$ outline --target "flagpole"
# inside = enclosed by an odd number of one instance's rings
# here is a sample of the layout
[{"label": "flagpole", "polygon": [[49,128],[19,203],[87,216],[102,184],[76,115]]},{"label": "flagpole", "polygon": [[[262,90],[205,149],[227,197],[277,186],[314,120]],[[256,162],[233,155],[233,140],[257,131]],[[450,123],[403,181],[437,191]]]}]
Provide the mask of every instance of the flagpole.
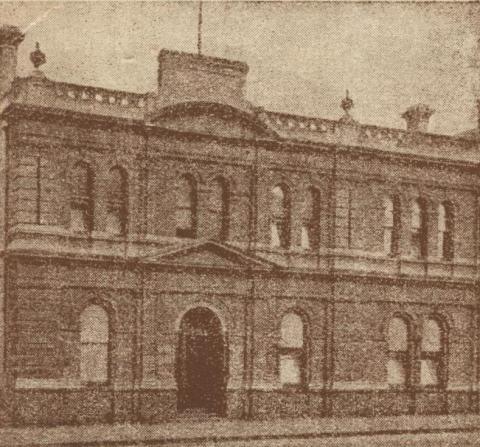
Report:
[{"label": "flagpole", "polygon": [[198,54],[201,55],[202,53],[202,14],[203,2],[199,0],[198,19],[198,37],[197,46]]}]

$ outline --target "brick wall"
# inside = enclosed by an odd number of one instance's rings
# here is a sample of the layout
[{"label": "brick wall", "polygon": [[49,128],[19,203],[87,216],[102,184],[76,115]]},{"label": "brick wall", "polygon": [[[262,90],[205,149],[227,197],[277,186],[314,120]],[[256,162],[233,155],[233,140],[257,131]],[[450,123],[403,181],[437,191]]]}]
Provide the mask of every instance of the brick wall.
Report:
[{"label": "brick wall", "polygon": [[[19,119],[10,125],[8,210],[9,242],[7,305],[7,392],[15,394],[14,414],[24,423],[48,423],[40,408],[59,408],[57,422],[71,423],[119,420],[163,421],[176,416],[175,359],[181,315],[194,306],[208,306],[216,312],[224,324],[229,352],[229,370],[227,415],[258,417],[341,414],[388,414],[473,411],[475,403],[474,386],[477,374],[476,329],[477,298],[474,275],[452,276],[449,269],[476,263],[477,173],[453,165],[376,156],[351,149],[215,138],[171,131],[159,131]],[[211,200],[213,180],[221,175],[230,182],[231,241],[244,249],[255,242],[258,256],[277,262],[276,272],[254,275],[244,265],[233,271],[231,262],[216,270],[134,264],[134,255],[153,255],[175,240],[175,196],[178,179],[187,172],[198,182],[198,238],[210,238],[214,227]],[[448,389],[444,390],[390,390],[385,383],[385,326],[395,311],[409,314],[419,327],[432,311],[444,316],[449,325]],[[401,257],[410,255],[410,202],[420,195],[426,199],[429,212],[429,264],[438,264],[436,239],[438,203],[447,199],[455,205],[455,261],[437,275],[427,274],[420,267],[416,275],[387,274],[380,268],[354,270],[367,258],[377,256],[379,265],[392,261],[383,255],[383,196],[398,192],[401,205]],[[78,318],[82,309],[90,302],[106,303],[113,315],[113,384],[92,391],[78,383]],[[308,389],[296,393],[281,388],[278,375],[279,318],[291,308],[303,314],[308,322]],[[69,234],[69,170],[77,160],[87,160],[94,169],[95,231],[90,237]],[[105,233],[106,202],[109,196],[107,178],[110,167],[123,165],[129,174],[129,240],[118,241]],[[271,188],[280,183],[287,185],[292,198],[291,250],[273,251],[269,245]],[[316,253],[299,250],[305,193],[311,185],[320,191],[320,249]],[[345,246],[339,208],[343,191],[349,191],[352,207],[350,247]],[[333,258],[324,255],[332,247],[354,259],[347,272],[332,271]],[[21,234],[19,224],[32,224],[27,237]],[[17,380],[31,385],[14,388]],[[93,257],[101,251],[106,262]]]}]

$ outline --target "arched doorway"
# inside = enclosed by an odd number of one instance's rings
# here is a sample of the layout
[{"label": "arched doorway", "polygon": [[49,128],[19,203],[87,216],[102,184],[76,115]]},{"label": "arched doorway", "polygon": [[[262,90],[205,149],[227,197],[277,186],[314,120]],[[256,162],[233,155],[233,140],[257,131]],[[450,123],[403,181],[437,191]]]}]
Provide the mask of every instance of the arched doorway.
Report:
[{"label": "arched doorway", "polygon": [[191,409],[202,409],[209,413],[223,414],[225,405],[225,394],[228,369],[228,364],[226,342],[223,335],[221,322],[214,312],[207,308],[199,307],[190,310],[184,315],[180,327],[177,353],[176,372],[178,391],[178,407],[180,411]]}]

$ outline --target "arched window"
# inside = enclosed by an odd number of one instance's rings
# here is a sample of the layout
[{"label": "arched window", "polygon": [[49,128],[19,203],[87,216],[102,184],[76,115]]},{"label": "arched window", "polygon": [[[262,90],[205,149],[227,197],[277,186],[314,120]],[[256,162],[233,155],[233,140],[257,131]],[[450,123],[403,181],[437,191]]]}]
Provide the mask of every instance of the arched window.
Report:
[{"label": "arched window", "polygon": [[80,319],[80,342],[81,346],[80,353],[80,377],[83,382],[94,382],[99,383],[108,381],[109,361],[109,321],[107,313],[100,305],[89,305],[82,313]]},{"label": "arched window", "polygon": [[421,355],[420,364],[420,384],[426,386],[444,386],[446,382],[446,360],[447,336],[444,325],[438,320],[430,317],[424,321],[422,331]]},{"label": "arched window", "polygon": [[71,172],[71,187],[70,210],[70,229],[76,232],[90,232],[93,228],[93,174],[89,164],[82,162],[78,162],[73,168]]},{"label": "arched window", "polygon": [[411,219],[412,244],[411,244],[413,255],[419,258],[423,258],[427,257],[428,251],[428,234],[426,204],[424,200],[420,199],[417,199],[412,202]]},{"label": "arched window", "polygon": [[301,233],[301,247],[305,249],[318,249],[320,240],[320,192],[315,188],[309,188],[309,189],[305,198],[305,203],[302,226]]},{"label": "arched window", "polygon": [[221,240],[227,240],[229,235],[230,214],[230,194],[228,182],[223,177],[218,177],[213,181],[211,198],[210,203],[212,208],[212,212],[214,216],[213,223],[215,227],[214,232],[215,237]]},{"label": "arched window", "polygon": [[391,256],[397,255],[399,250],[400,230],[401,219],[400,212],[400,202],[398,196],[384,197],[384,252]]},{"label": "arched window", "polygon": [[121,167],[114,167],[109,171],[108,188],[107,219],[106,229],[109,233],[117,235],[124,235],[126,232],[128,217],[128,180],[126,172]]},{"label": "arched window", "polygon": [[405,386],[409,385],[411,356],[411,347],[409,329],[407,321],[400,317],[395,317],[389,322],[387,339],[389,355],[387,366],[387,381],[390,385],[397,386]]},{"label": "arched window", "polygon": [[281,385],[301,385],[305,383],[305,366],[306,362],[305,341],[305,331],[304,324],[301,317],[297,313],[289,312],[282,317],[280,330],[279,361],[279,373]]},{"label": "arched window", "polygon": [[290,206],[288,190],[285,186],[277,185],[271,190],[271,235],[270,239],[272,247],[288,248],[290,244]]},{"label": "arched window", "polygon": [[438,206],[438,253],[441,258],[445,260],[452,260],[454,256],[454,216],[452,203],[444,202]]},{"label": "arched window", "polygon": [[179,180],[177,186],[176,222],[176,233],[177,237],[192,238],[196,238],[197,212],[197,194],[195,181],[190,176],[183,176]]}]

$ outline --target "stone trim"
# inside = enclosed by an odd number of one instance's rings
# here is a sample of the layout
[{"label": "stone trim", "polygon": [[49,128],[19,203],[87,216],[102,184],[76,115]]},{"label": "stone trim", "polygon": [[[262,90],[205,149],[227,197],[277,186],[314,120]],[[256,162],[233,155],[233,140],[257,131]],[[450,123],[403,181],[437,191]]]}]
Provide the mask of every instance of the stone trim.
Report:
[{"label": "stone trim", "polygon": [[392,389],[388,383],[374,383],[358,381],[354,381],[352,382],[334,382],[333,384],[332,391],[350,391],[363,390],[367,391],[376,390],[388,390]]}]

